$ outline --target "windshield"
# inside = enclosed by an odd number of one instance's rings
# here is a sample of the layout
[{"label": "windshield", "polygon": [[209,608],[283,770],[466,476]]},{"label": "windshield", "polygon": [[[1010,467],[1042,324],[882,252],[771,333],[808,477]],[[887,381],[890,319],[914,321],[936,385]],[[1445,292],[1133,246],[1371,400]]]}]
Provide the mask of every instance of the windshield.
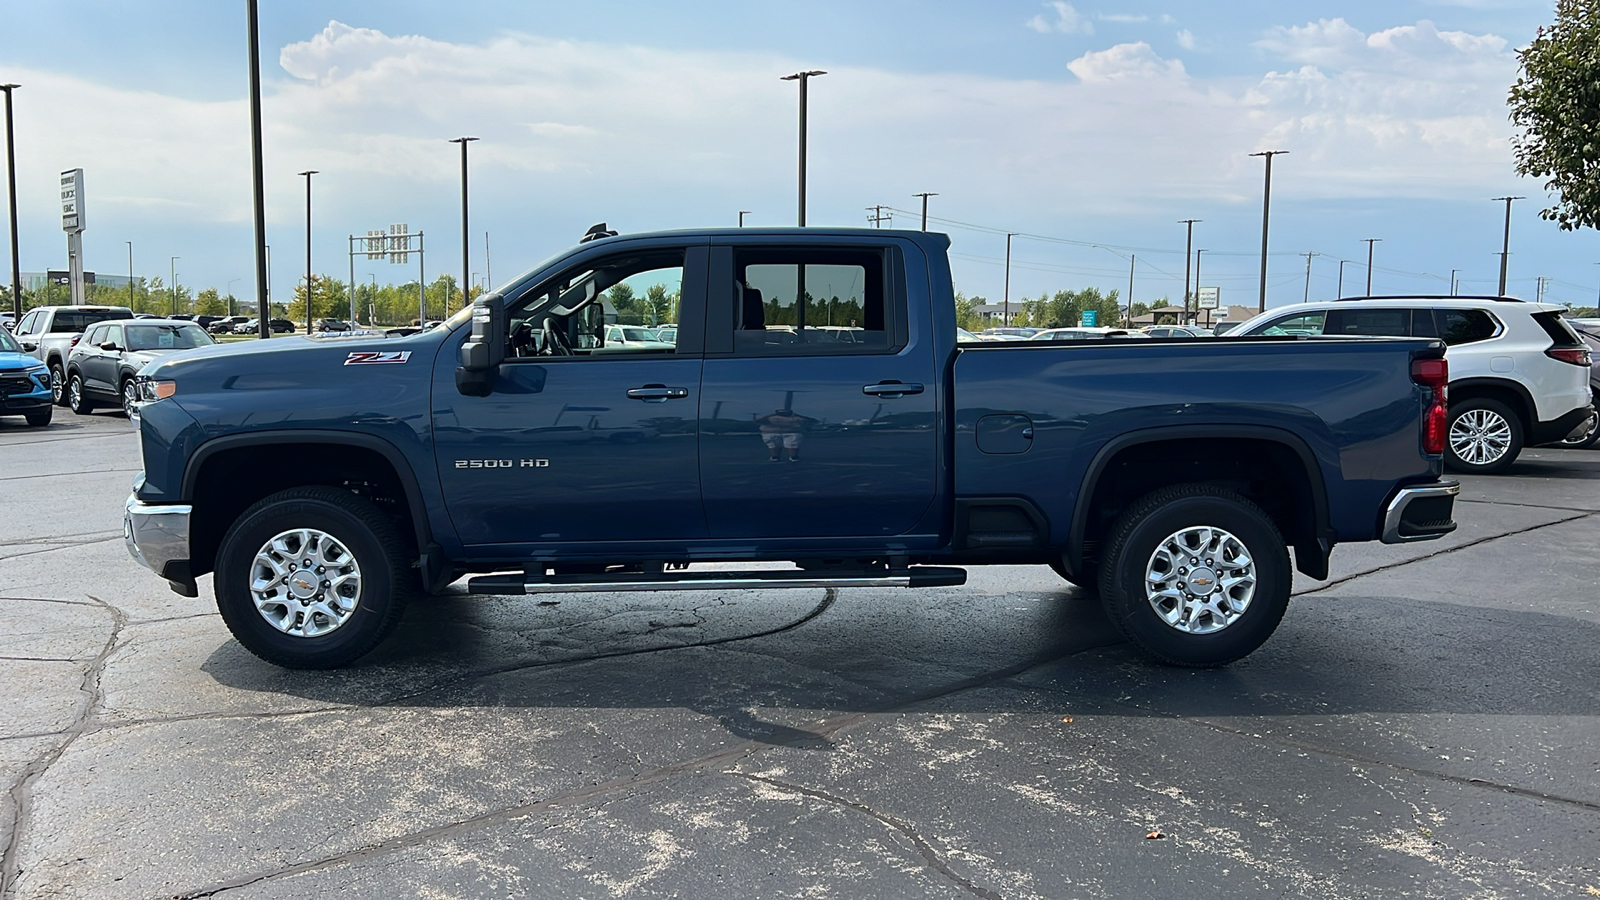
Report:
[{"label": "windshield", "polygon": [[19,353],[23,352],[19,344],[4,327],[0,327],[0,352],[8,352]]},{"label": "windshield", "polygon": [[101,310],[97,311],[75,310],[58,310],[53,318],[50,329],[50,333],[79,333],[85,331],[90,326],[102,321],[118,319],[133,319],[133,313],[128,310]]},{"label": "windshield", "polygon": [[146,351],[191,349],[212,344],[214,340],[198,326],[191,324],[165,324],[161,325],[126,325],[127,351]]}]

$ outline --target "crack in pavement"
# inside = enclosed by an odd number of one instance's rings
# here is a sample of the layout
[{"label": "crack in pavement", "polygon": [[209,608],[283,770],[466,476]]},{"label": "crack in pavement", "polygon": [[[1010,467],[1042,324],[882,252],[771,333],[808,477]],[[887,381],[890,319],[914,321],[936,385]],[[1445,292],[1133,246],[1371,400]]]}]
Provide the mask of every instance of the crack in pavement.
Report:
[{"label": "crack in pavement", "polygon": [[[84,541],[5,555],[0,555],[0,561],[21,558],[27,556],[80,548],[93,545],[123,539],[120,533],[112,537],[95,540]],[[16,544],[8,546],[21,546],[25,544]]]},{"label": "crack in pavement", "polygon": [[94,538],[98,540],[111,535],[121,536],[121,531],[104,530],[54,535],[39,536],[10,541],[0,542],[0,547],[6,547],[23,546],[35,544],[54,544],[75,541],[82,538]]},{"label": "crack in pavement", "polygon": [[[29,475],[0,477],[0,482],[18,480],[24,480],[44,478],[79,477],[86,473],[75,471],[58,473],[45,473]],[[99,469],[94,474],[111,473],[118,473],[139,472],[143,469]]]},{"label": "crack in pavement", "polygon": [[268,871],[243,876],[174,895],[174,900],[198,900],[270,880],[303,874],[378,857],[532,816],[546,810],[580,806],[590,801],[679,776],[712,769],[732,776],[731,767],[766,750],[828,740],[865,722],[897,713],[920,703],[1008,681],[1029,670],[1066,657],[1124,643],[1120,640],[1041,653],[1001,669],[962,679],[896,700],[874,710],[839,715],[814,723],[810,729],[790,729],[789,736],[765,740],[748,740],[727,748],[603,782],[551,797],[490,811],[453,822],[402,835],[361,848]]},{"label": "crack in pavement", "polygon": [[27,764],[9,789],[12,818],[5,847],[0,854],[0,899],[16,897],[16,883],[21,873],[18,858],[27,823],[32,787],[81,735],[88,730],[105,697],[101,681],[107,662],[118,647],[126,616],[120,609],[92,595],[87,595],[112,616],[112,628],[104,646],[84,672],[79,689],[87,698],[74,722],[58,734],[65,739]]},{"label": "crack in pavement", "polygon": [[887,826],[907,839],[927,866],[966,892],[986,900],[1003,900],[1003,896],[980,886],[953,870],[933,846],[908,824],[857,801],[852,801],[824,791],[778,780],[765,776],[736,772],[726,772],[729,776],[762,783],[858,812]]},{"label": "crack in pavement", "polygon": [[1585,513],[1591,512],[1591,510],[1570,507],[1508,501],[1462,499],[1458,498],[1457,502],[1484,505],[1539,509]]},{"label": "crack in pavement", "polygon": [[0,601],[38,602],[90,607],[93,608],[98,608],[98,604],[81,601],[52,598],[22,597],[0,596]]},{"label": "crack in pavement", "polygon": [[1314,588],[1296,592],[1292,596],[1301,597],[1325,591],[1360,578],[1389,571],[1506,538],[1521,536],[1531,532],[1600,515],[1600,511],[1591,511],[1580,514],[1510,532],[1484,537],[1453,547],[1443,549],[1418,557],[1381,566],[1368,570],[1341,577]]},{"label": "crack in pavement", "polygon": [[24,446],[58,442],[88,439],[100,439],[110,437],[125,437],[136,432],[130,431],[128,432],[119,432],[95,434],[73,435],[34,440],[12,441],[0,442],[0,447]]}]

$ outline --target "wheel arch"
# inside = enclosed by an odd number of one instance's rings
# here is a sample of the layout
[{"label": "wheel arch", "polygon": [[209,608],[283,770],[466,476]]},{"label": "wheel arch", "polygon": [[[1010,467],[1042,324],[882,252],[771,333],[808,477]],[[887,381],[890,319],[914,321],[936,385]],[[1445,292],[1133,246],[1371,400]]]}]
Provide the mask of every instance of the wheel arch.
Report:
[{"label": "wheel arch", "polygon": [[1471,399],[1492,399],[1506,404],[1519,418],[1525,435],[1530,435],[1538,422],[1537,407],[1531,393],[1526,386],[1516,380],[1490,377],[1471,377],[1448,383],[1448,405]]},{"label": "wheel arch", "polygon": [[[1283,429],[1251,425],[1194,425],[1142,429],[1116,437],[1098,449],[1083,477],[1067,542],[1065,562],[1074,573],[1084,573],[1087,561],[1095,559],[1106,529],[1122,508],[1147,493],[1171,485],[1188,482],[1228,484],[1265,509],[1294,548],[1296,568],[1313,578],[1325,578],[1332,541],[1326,485],[1314,454],[1302,438]],[[1116,480],[1104,476],[1130,467],[1140,467],[1159,458],[1162,465],[1142,470],[1142,477]],[[1285,491],[1265,491],[1251,484],[1287,486]]]},{"label": "wheel arch", "polygon": [[[195,507],[191,527],[191,567],[195,576],[212,570],[223,534],[244,510],[265,496],[290,487],[318,485],[357,489],[395,518],[427,575],[437,575],[444,562],[427,520],[426,506],[416,475],[400,450],[387,440],[373,435],[335,430],[288,430],[273,432],[255,432],[218,437],[199,446],[186,464],[179,499]],[[433,586],[433,577],[424,582]]]}]

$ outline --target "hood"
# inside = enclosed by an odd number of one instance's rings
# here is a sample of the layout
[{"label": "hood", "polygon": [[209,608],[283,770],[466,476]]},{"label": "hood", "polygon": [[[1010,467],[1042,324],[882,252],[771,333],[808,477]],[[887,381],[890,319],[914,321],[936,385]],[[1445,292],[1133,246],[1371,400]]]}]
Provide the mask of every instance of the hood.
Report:
[{"label": "hood", "polygon": [[354,332],[325,335],[282,335],[270,339],[227,342],[201,348],[153,353],[139,372],[143,375],[165,378],[181,378],[191,374],[225,378],[243,375],[293,375],[335,371],[365,352],[409,352],[408,359],[413,365],[433,358],[437,346],[448,336],[448,330],[437,330],[409,336],[389,336],[381,332]]},{"label": "hood", "polygon": [[45,364],[28,354],[22,353],[0,351],[0,371],[19,371],[37,367],[41,367]]}]

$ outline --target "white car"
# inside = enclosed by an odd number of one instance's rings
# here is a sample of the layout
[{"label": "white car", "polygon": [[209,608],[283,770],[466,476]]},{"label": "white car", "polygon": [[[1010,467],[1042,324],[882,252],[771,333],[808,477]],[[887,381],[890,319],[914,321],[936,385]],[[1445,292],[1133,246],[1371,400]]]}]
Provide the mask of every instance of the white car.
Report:
[{"label": "white car", "polygon": [[605,326],[603,350],[632,351],[671,351],[676,348],[674,344],[657,339],[656,331],[648,327],[631,325],[609,324]]},{"label": "white car", "polygon": [[1510,466],[1525,445],[1560,441],[1587,428],[1593,408],[1589,389],[1590,351],[1562,316],[1564,306],[1495,297],[1402,296],[1361,298],[1278,307],[1251,318],[1227,336],[1291,335],[1440,337],[1446,344],[1449,369],[1447,465],[1457,472],[1492,473]]},{"label": "white car", "polygon": [[1138,332],[1131,332],[1125,329],[1106,326],[1086,326],[1049,329],[1039,332],[1027,339],[1032,341],[1101,339],[1148,338],[1149,335]]}]

